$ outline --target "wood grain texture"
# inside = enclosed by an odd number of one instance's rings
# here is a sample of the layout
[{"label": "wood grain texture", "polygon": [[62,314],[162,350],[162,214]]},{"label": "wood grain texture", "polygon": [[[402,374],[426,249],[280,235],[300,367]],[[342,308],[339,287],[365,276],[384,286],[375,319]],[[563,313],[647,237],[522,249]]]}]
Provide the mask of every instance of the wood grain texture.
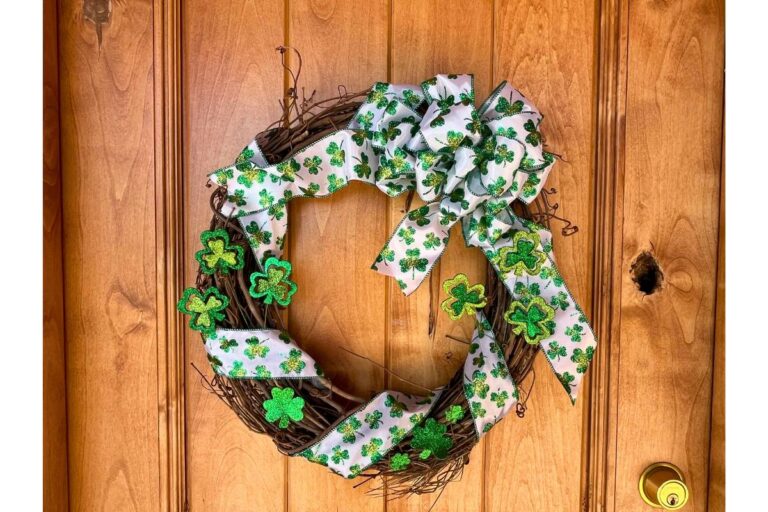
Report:
[{"label": "wood grain texture", "polygon": [[[707,507],[707,492],[717,260],[723,101],[723,3],[718,1],[690,0],[680,2],[631,4],[629,14],[629,40],[626,124],[626,159],[624,201],[620,347],[617,422],[618,432],[615,509],[622,512],[647,509],[637,496],[637,477],[650,462],[671,461],[682,468],[691,494],[687,511],[704,511]],[[664,274],[663,288],[650,295],[642,295],[630,278],[630,267],[639,252],[652,250]]]},{"label": "wood grain texture", "polygon": [[[200,245],[199,235],[208,225],[211,215],[209,204],[211,189],[206,187],[207,174],[219,167],[231,164],[240,151],[256,133],[281,115],[278,103],[283,91],[283,74],[275,47],[283,43],[283,2],[279,0],[256,2],[245,0],[217,0],[208,2],[187,2],[183,9],[184,135],[183,149],[186,235],[185,239],[186,283],[193,283],[198,266],[193,255]],[[285,460],[276,450],[268,438],[254,434],[222,403],[203,386],[196,370],[188,364],[186,393],[187,467],[188,502],[190,511],[284,510]],[[212,373],[198,333],[186,330],[187,361],[210,377]]]},{"label": "wood grain texture", "polygon": [[174,306],[185,288],[184,275],[184,225],[182,147],[181,44],[181,0],[153,0],[154,61],[155,185],[157,316],[158,350],[157,355],[158,379],[158,439],[160,511],[180,512],[186,509],[185,397],[184,393],[185,371],[184,320]]},{"label": "wood grain texture", "polygon": [[[321,98],[335,94],[340,83],[350,90],[367,89],[376,79],[415,84],[439,72],[475,73],[478,101],[505,78],[540,106],[547,148],[563,156],[547,184],[558,189],[559,212],[580,226],[580,234],[565,239],[554,225],[555,249],[561,272],[602,338],[580,402],[573,408],[541,355],[535,364],[536,384],[524,419],[509,416],[474,450],[461,482],[450,483],[432,511],[580,510],[622,512],[645,509],[636,492],[637,477],[647,464],[665,459],[682,467],[693,496],[686,510],[723,510],[723,399],[724,220],[722,194],[723,1],[717,0],[631,3],[624,0],[421,0],[328,1],[306,0],[114,1],[100,48],[94,24],[83,19],[80,1],[45,0],[44,274],[45,510],[325,511],[329,510],[422,511],[435,504],[436,494],[388,502],[312,463],[279,455],[268,438],[251,432],[203,386],[195,367],[211,376],[199,335],[184,328],[172,310],[181,283],[194,283],[199,235],[210,219],[206,173],[231,162],[251,137],[276,118],[287,81],[274,48],[283,43],[299,48],[304,58],[301,86]],[[291,202],[288,250],[300,289],[287,315],[291,333],[315,356],[337,384],[365,396],[387,387],[415,392],[442,384],[461,366],[467,347],[446,337],[470,338],[472,321],[452,322],[439,310],[442,281],[462,271],[478,282],[484,279],[485,260],[454,228],[448,250],[423,286],[409,298],[368,266],[405,212],[405,197],[390,200],[376,189],[357,183],[330,198]],[[653,250],[666,279],[654,295],[642,296],[628,275],[632,262],[642,250]],[[340,347],[370,358],[417,384],[409,385]]]},{"label": "wood grain texture", "polygon": [[[455,323],[439,309],[439,304],[445,297],[440,283],[460,272],[467,274],[471,282],[485,282],[485,259],[479,250],[466,248],[458,223],[451,231],[449,243],[440,260],[419,289],[406,298],[394,281],[388,282],[390,297],[390,323],[389,364],[394,373],[430,389],[444,385],[463,364],[468,346],[445,337],[449,335],[466,340],[472,339],[473,323],[469,317]],[[394,0],[392,16],[392,51],[391,78],[393,82],[417,84],[439,73],[470,73],[475,75],[476,102],[481,102],[491,91],[492,2],[488,0],[470,3],[458,1],[436,1],[412,2]],[[395,511],[427,510],[437,501],[433,511],[475,511],[483,509],[483,468],[485,443],[481,442],[472,452],[461,480],[450,484],[438,499],[437,495],[417,496],[389,503],[388,510]],[[406,195],[390,201],[389,231],[393,231],[406,213]],[[391,387],[415,393],[424,393],[424,389],[390,378]],[[415,194],[411,209],[424,203]],[[430,315],[434,315],[434,327],[430,334]]]},{"label": "wood grain texture", "polygon": [[43,156],[43,277],[44,286],[43,299],[43,447],[43,505],[45,510],[51,512],[62,512],[68,510],[67,418],[65,341],[62,244],[62,188],[60,156],[58,49],[58,10],[56,0],[45,0],[43,7],[43,135],[44,139]]},{"label": "wood grain texture", "polygon": [[[290,259],[294,265],[298,291],[288,313],[291,333],[316,359],[335,384],[362,396],[371,396],[385,387],[384,372],[367,361],[343,351],[342,347],[384,365],[386,340],[386,278],[369,269],[386,240],[387,196],[374,187],[354,182],[344,190],[328,198],[297,200],[289,204],[290,231],[288,237]],[[300,50],[303,60],[301,83],[308,96],[314,89],[318,100],[338,94],[338,85],[345,85],[348,91],[368,90],[375,81],[387,81],[387,38],[388,2],[384,0],[366,1],[365,12],[361,12],[359,1],[338,0],[327,2],[300,0],[291,2],[288,14],[288,44]],[[364,495],[370,486],[355,487],[322,467],[304,460],[289,460],[288,491],[289,510],[301,511],[352,510],[384,510],[384,499]]]},{"label": "wood grain texture", "polygon": [[710,446],[709,474],[708,491],[708,512],[725,512],[726,495],[725,491],[726,483],[726,416],[725,369],[726,365],[725,326],[726,321],[725,312],[726,295],[725,290],[725,270],[726,266],[725,247],[725,158],[721,163],[718,253],[717,288],[715,316],[715,339],[713,369],[713,386]]},{"label": "wood grain texture", "polygon": [[93,25],[83,20],[79,2],[61,1],[60,9],[61,156],[62,160],[65,299],[68,422],[69,438],[70,509],[76,511],[111,510],[158,510],[158,456],[157,369],[153,121],[153,63],[151,2],[114,3],[111,25],[105,29],[101,49]]},{"label": "wood grain texture", "polygon": [[[557,224],[553,224],[554,250],[559,268],[571,291],[589,318],[591,311],[593,220],[593,126],[595,115],[594,91],[595,19],[595,2],[579,0],[565,2],[509,0],[496,2],[494,82],[506,79],[532,99],[544,115],[543,128],[548,149],[562,156],[548,179],[547,187],[557,188],[556,201],[561,204],[559,213],[577,224],[581,231],[575,236],[564,239]],[[582,395],[576,405],[572,406],[541,353],[535,363],[535,386],[524,418],[509,417],[490,433],[488,443],[487,478],[487,511],[507,510],[511,507],[535,510],[579,510],[585,500],[581,492],[583,417],[588,394]],[[530,377],[523,387],[530,385]]]},{"label": "wood grain texture", "polygon": [[592,512],[602,512],[613,499],[615,484],[616,441],[615,416],[617,405],[618,372],[610,371],[618,366],[619,344],[611,341],[620,337],[620,292],[622,280],[620,264],[622,251],[622,220],[624,180],[624,127],[626,96],[628,23],[628,6],[625,0],[601,0],[599,4],[598,39],[596,71],[597,87],[595,145],[594,255],[592,324],[596,335],[601,342],[593,360],[589,373],[588,415],[585,422],[585,442],[584,495],[587,499],[585,510]]}]

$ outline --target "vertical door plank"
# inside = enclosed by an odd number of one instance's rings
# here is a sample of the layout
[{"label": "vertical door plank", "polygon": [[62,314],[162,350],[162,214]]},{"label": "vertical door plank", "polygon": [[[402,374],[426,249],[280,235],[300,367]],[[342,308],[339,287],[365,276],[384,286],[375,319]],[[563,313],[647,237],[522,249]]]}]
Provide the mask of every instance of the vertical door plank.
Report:
[{"label": "vertical door plank", "polygon": [[67,425],[66,396],[66,384],[62,244],[62,188],[59,137],[58,21],[56,0],[46,0],[44,4],[43,101],[43,127],[44,133],[43,160],[43,280],[44,284],[43,305],[43,420],[43,506],[46,511],[61,512],[68,510]]},{"label": "vertical door plank", "polygon": [[158,447],[155,243],[153,48],[152,2],[113,2],[112,23],[100,26],[103,36],[100,44],[96,25],[84,19],[80,2],[64,1],[60,5],[61,139],[65,286],[70,490],[71,510],[159,510]]},{"label": "vertical door plank", "polygon": [[[354,182],[344,190],[328,198],[299,200],[290,203],[289,256],[294,266],[298,291],[289,310],[289,324],[292,335],[315,357],[334,383],[345,389],[366,397],[384,388],[384,373],[369,362],[341,350],[342,347],[385,365],[386,313],[385,278],[371,270],[370,266],[386,240],[387,196],[374,187]],[[366,90],[376,81],[385,81],[387,77],[387,46],[388,2],[384,0],[366,2],[364,10],[355,0],[324,2],[301,0],[290,3],[288,43],[302,52],[303,64],[300,85],[308,95],[315,89],[317,100],[338,94],[337,85],[345,85],[349,91]],[[367,486],[358,488],[322,467],[304,460],[293,459],[289,461],[288,484],[289,509],[298,511],[353,510],[380,510],[384,508],[384,499],[364,495]]]},{"label": "vertical door plank", "polygon": [[[534,102],[544,114],[543,129],[548,149],[562,156],[546,185],[557,189],[556,201],[562,206],[558,212],[580,226],[579,234],[568,238],[562,237],[558,223],[553,224],[554,250],[559,268],[574,296],[589,317],[591,303],[593,226],[592,221],[592,139],[594,116],[594,92],[595,12],[594,1],[572,0],[566,2],[503,0],[496,2],[494,81],[508,80]],[[538,354],[535,366],[535,384],[524,419],[510,416],[489,434],[486,495],[489,510],[500,511],[515,508],[538,510],[579,510],[583,429],[582,424],[587,395],[583,394],[576,406],[572,406],[546,361],[544,354]],[[530,384],[530,376],[524,387]]]},{"label": "vertical door plank", "polygon": [[[473,322],[469,317],[453,323],[437,306],[444,299],[441,282],[461,272],[466,274],[472,282],[485,282],[485,259],[479,250],[466,248],[458,224],[451,232],[449,244],[439,262],[420,288],[410,296],[404,297],[395,282],[390,282],[390,367],[393,372],[422,386],[433,388],[445,384],[463,363],[468,346],[445,337],[449,335],[468,341],[472,338]],[[411,2],[395,0],[393,5],[391,78],[393,82],[417,84],[439,73],[471,73],[475,75],[476,102],[481,102],[491,91],[492,2],[431,1]],[[483,479],[484,441],[471,452],[470,461],[461,480],[448,485],[432,511],[483,510]],[[395,511],[428,510],[439,496],[432,494],[391,501],[387,510]],[[397,226],[406,212],[405,195],[391,201],[390,232]],[[417,393],[425,393],[422,389],[391,378],[391,387]],[[429,329],[430,306],[435,316],[434,331],[430,337]],[[411,209],[422,203],[415,194]]]},{"label": "vertical door plank", "polygon": [[[231,164],[239,152],[255,134],[280,116],[278,100],[283,98],[283,75],[279,57],[274,48],[284,42],[284,10],[282,1],[217,0],[205,2],[186,2],[182,16],[184,89],[184,211],[186,226],[185,254],[187,283],[194,283],[197,267],[193,255],[200,245],[199,233],[207,227],[211,217],[206,175],[218,167]],[[284,488],[285,458],[278,454],[269,438],[252,433],[231,410],[205,389],[196,370],[188,366],[186,387],[188,500],[191,511],[260,510],[279,511],[284,509]],[[187,330],[187,360],[210,377],[212,373],[198,333]]]},{"label": "vertical door plank", "polygon": [[708,505],[707,512],[725,512],[725,457],[726,426],[725,421],[725,320],[725,215],[725,181],[724,162],[721,161],[719,226],[718,245],[717,289],[715,317],[715,340],[713,364],[713,386],[710,447],[710,463],[708,479]]},{"label": "vertical door plank", "polygon": [[[615,511],[646,510],[637,495],[636,480],[645,466],[655,461],[671,461],[682,468],[691,493],[687,511],[704,511],[707,507],[707,496],[716,285],[721,161],[724,53],[723,48],[724,2],[695,0],[672,3],[632,3],[629,14],[629,70],[626,117],[626,152],[622,300],[618,397],[618,433]],[[665,277],[660,289],[645,296],[631,280],[630,267],[642,251],[652,251]]]}]

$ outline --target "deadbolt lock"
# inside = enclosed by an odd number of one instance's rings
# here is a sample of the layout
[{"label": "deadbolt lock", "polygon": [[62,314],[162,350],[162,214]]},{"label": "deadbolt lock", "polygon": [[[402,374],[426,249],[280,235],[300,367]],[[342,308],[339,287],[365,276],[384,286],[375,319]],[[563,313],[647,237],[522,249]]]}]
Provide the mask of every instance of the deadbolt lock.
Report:
[{"label": "deadbolt lock", "polygon": [[643,500],[652,507],[667,510],[679,510],[688,502],[689,492],[680,469],[670,463],[661,462],[650,465],[641,475],[639,482],[639,491]]}]

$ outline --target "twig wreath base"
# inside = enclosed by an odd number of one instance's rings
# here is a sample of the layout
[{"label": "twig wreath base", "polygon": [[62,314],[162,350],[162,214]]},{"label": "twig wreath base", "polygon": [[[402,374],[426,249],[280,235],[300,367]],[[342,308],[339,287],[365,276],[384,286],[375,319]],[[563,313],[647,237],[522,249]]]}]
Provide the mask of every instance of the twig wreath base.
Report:
[{"label": "twig wreath base", "polygon": [[[237,379],[218,373],[210,380],[204,378],[213,392],[230,407],[252,431],[270,436],[281,453],[290,456],[303,455],[320,439],[337,429],[342,421],[370,398],[356,396],[337,387],[326,376],[304,379]],[[248,235],[238,221],[221,212],[229,194],[225,187],[218,187],[211,194],[210,204],[213,214],[209,231],[225,230],[230,245],[242,258],[243,264],[217,272],[207,272],[202,258],[196,286],[199,291],[215,288],[228,298],[228,305],[215,325],[225,329],[284,329],[278,304],[253,298],[249,276],[265,270],[249,248]],[[407,442],[397,443],[397,449],[385,454],[357,475],[366,481],[378,477],[386,479],[387,496],[394,497],[439,491],[449,482],[460,477],[479,438],[475,422],[469,413],[445,424],[452,443],[443,457],[423,457],[423,451]],[[256,136],[255,140],[269,165],[281,162],[347,124],[360,108],[367,93],[348,93],[340,88],[338,97],[314,102],[314,94],[300,101],[297,87],[298,75],[287,68],[293,78],[294,87],[289,90],[281,118]],[[530,373],[540,346],[515,334],[513,325],[503,318],[514,299],[494,268],[489,264],[486,285],[486,304],[483,310],[506,362],[510,376],[515,383],[522,383]],[[552,219],[564,221],[563,235],[573,234],[579,229],[557,215],[558,204],[549,202],[554,189],[544,189],[530,206],[515,201],[515,215],[548,227]],[[467,408],[464,377],[461,367],[438,395],[425,419],[448,417],[456,406]],[[303,421],[274,422],[264,404],[275,398],[274,388],[279,385],[283,390],[290,389],[289,397],[302,397]],[[516,404],[517,416],[523,415],[530,388]],[[404,467],[393,465],[392,457],[407,456],[410,462]],[[410,432],[402,441],[409,440]]]}]

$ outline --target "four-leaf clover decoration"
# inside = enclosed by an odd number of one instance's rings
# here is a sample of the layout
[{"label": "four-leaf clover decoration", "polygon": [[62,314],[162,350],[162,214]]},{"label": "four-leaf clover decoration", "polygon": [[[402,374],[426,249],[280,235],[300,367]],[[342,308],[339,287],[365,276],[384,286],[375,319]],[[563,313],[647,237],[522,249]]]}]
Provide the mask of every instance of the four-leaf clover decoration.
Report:
[{"label": "four-leaf clover decoration", "polygon": [[250,276],[251,284],[249,291],[254,298],[261,298],[265,304],[272,304],[273,301],[282,306],[286,306],[291,302],[291,298],[297,289],[297,285],[289,279],[292,269],[290,262],[273,257],[269,257],[264,264],[264,272],[255,272]]},{"label": "four-leaf clover decoration", "polygon": [[484,286],[480,284],[470,286],[468,278],[465,274],[457,274],[454,278],[447,280],[443,283],[443,288],[448,297],[441,304],[441,309],[447,313],[452,320],[457,320],[465,314],[472,315],[487,304],[487,300],[484,294]]},{"label": "four-leaf clover decoration", "polygon": [[555,313],[554,309],[546,303],[542,297],[538,296],[530,300],[530,302],[526,305],[519,301],[512,302],[504,315],[504,320],[513,326],[513,332],[518,335],[523,335],[527,343],[532,344],[537,344],[547,337],[551,336],[554,330],[553,320]]},{"label": "four-leaf clover decoration", "polygon": [[177,305],[177,309],[181,312],[192,316],[189,323],[190,327],[195,330],[200,331],[205,337],[210,338],[215,336],[215,322],[223,320],[224,316],[223,310],[227,308],[229,304],[229,299],[220,293],[218,289],[214,287],[210,287],[203,292],[195,288],[187,288],[183,294]]},{"label": "four-leaf clover decoration", "polygon": [[513,236],[512,245],[503,247],[498,251],[497,260],[498,267],[505,273],[513,272],[518,277],[526,273],[534,276],[540,273],[542,265],[547,259],[546,254],[537,248],[541,245],[539,234],[531,232],[519,231]]},{"label": "four-leaf clover decoration", "polygon": [[446,457],[450,448],[454,445],[452,439],[446,435],[447,425],[440,424],[433,418],[428,418],[423,427],[416,426],[413,430],[413,437],[411,441],[411,445],[414,449],[421,450],[420,458],[425,459],[432,455],[441,459]]},{"label": "four-leaf clover decoration", "polygon": [[273,423],[277,421],[279,429],[284,429],[288,427],[291,421],[298,422],[302,420],[304,416],[302,411],[305,404],[304,398],[298,397],[294,397],[294,390],[291,388],[284,388],[274,387],[271,391],[272,398],[263,402],[263,406],[266,411],[266,418],[268,422]]},{"label": "four-leaf clover decoration", "polygon": [[243,268],[244,264],[244,250],[242,246],[230,243],[229,235],[225,229],[218,229],[213,231],[205,231],[201,233],[200,239],[204,248],[196,253],[195,257],[200,264],[201,271],[210,275],[218,271],[223,274],[229,274],[230,270],[238,270]]}]

